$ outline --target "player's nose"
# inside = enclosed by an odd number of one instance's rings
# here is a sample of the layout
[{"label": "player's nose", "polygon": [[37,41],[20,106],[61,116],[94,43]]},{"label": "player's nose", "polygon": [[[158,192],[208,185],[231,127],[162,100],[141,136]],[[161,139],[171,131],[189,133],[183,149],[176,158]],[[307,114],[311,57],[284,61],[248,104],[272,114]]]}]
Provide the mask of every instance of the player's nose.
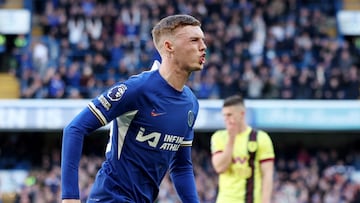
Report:
[{"label": "player's nose", "polygon": [[207,48],[207,46],[204,39],[203,41],[202,39],[200,49],[201,51],[205,51]]}]

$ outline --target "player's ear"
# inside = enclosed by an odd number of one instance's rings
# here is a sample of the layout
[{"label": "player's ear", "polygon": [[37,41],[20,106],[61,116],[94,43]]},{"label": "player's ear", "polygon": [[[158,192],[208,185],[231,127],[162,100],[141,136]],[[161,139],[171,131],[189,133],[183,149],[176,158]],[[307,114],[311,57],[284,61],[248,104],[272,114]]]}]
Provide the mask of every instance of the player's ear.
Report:
[{"label": "player's ear", "polygon": [[164,48],[166,51],[167,52],[173,52],[173,46],[171,41],[167,40],[165,40],[164,43]]}]

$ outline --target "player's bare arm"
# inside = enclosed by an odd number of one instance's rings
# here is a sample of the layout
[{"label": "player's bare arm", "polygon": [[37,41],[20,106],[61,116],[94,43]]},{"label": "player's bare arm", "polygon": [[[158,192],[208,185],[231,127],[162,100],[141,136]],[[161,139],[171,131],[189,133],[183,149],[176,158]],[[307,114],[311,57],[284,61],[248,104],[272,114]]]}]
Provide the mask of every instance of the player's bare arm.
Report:
[{"label": "player's bare arm", "polygon": [[234,147],[235,137],[230,135],[226,146],[223,152],[217,152],[212,155],[212,162],[214,169],[217,173],[222,173],[226,171],[230,165],[232,160],[232,155]]},{"label": "player's bare arm", "polygon": [[274,166],[274,162],[273,160],[269,160],[261,163],[262,182],[262,203],[270,203],[271,201],[271,196],[273,188],[273,180]]},{"label": "player's bare arm", "polygon": [[63,202],[61,203],[81,203],[80,200],[72,199],[65,199],[61,201]]}]

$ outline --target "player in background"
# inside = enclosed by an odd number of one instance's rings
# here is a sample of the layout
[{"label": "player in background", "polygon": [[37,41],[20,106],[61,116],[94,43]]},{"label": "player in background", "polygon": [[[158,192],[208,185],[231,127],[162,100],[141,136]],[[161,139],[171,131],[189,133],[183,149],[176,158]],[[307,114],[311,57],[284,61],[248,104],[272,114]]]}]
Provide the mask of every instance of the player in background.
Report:
[{"label": "player in background", "polygon": [[162,61],[158,69],[130,77],[127,81],[117,83],[107,91],[95,98],[64,128],[62,146],[62,203],[80,203],[79,196],[78,170],[84,137],[100,127],[110,123],[110,137],[106,149],[106,159],[98,172],[87,202],[112,202],[116,203],[127,202],[141,203],[146,202],[154,202],[158,196],[159,186],[165,174],[169,171],[176,190],[182,202],[190,203],[199,202],[194,177],[191,156],[191,148],[194,135],[193,126],[198,113],[199,104],[191,90],[185,84],[192,72],[202,70],[205,62],[205,54],[206,46],[200,22],[192,16],[186,15],[173,15],[162,19],[153,27],[152,34],[154,43],[161,56]]},{"label": "player in background", "polygon": [[254,129],[247,124],[245,106],[242,97],[238,95],[234,95],[225,99],[223,105],[222,112],[225,122],[226,129],[217,131],[212,135],[211,140],[212,163],[215,170],[219,175],[219,190],[217,198],[217,203],[227,203],[231,202],[242,203],[270,203],[273,188],[274,160],[275,156],[272,142],[268,134],[263,131]]}]

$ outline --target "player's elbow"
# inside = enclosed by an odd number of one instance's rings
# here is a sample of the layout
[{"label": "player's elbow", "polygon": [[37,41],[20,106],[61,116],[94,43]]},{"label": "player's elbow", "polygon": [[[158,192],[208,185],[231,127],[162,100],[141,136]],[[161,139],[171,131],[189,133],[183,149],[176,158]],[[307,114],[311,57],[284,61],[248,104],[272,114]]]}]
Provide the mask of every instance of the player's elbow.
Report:
[{"label": "player's elbow", "polygon": [[63,136],[76,135],[83,135],[83,136],[89,132],[86,132],[86,130],[80,127],[81,125],[73,121],[71,122],[67,125],[64,127],[63,132]]},{"label": "player's elbow", "polygon": [[64,127],[63,132],[64,135],[73,134],[73,133],[78,131],[77,126],[72,122],[69,123],[69,124]]},{"label": "player's elbow", "polygon": [[220,165],[214,165],[213,163],[213,167],[216,173],[220,174],[225,172],[227,169],[228,168]]},{"label": "player's elbow", "polygon": [[212,165],[216,173],[220,174],[225,172],[226,171],[228,167],[227,164],[225,164],[219,160],[213,157],[212,160]]}]

